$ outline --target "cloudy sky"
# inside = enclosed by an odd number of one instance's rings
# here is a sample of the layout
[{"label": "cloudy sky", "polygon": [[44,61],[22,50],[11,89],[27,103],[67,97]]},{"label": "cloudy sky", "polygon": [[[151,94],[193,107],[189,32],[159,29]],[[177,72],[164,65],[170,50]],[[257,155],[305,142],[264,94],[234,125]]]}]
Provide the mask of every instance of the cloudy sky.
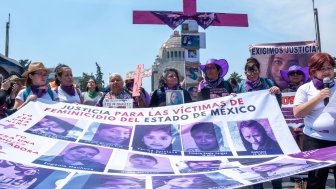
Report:
[{"label": "cloudy sky", "polygon": [[[21,0],[1,0],[0,13],[0,53],[5,54],[5,24],[8,19],[8,13],[11,13],[10,46],[9,57],[18,60],[23,59],[38,60],[42,61],[49,67],[53,67],[59,63],[67,64],[73,68],[74,75],[79,76],[83,72],[90,73],[95,71],[95,62],[101,64],[106,80],[109,72],[118,72],[125,76],[126,71],[134,70],[137,64],[145,64],[146,69],[152,65],[161,45],[173,32],[168,26],[160,25],[132,25],[132,10],[182,11],[182,0],[57,0],[52,1],[38,0],[25,1]],[[311,0],[206,0],[197,0],[197,11],[229,13],[248,13],[249,27],[245,28],[237,27],[209,27],[206,31],[206,42],[207,48],[200,51],[200,59],[202,63],[211,58],[226,58],[230,65],[229,73],[234,72],[243,73],[244,62],[249,56],[248,47],[252,44],[302,41],[315,41],[315,30],[313,12],[313,4]],[[336,21],[336,0],[315,0],[315,7],[318,8],[321,34],[322,50],[336,57]],[[145,79],[145,87],[149,89],[149,79]]]}]

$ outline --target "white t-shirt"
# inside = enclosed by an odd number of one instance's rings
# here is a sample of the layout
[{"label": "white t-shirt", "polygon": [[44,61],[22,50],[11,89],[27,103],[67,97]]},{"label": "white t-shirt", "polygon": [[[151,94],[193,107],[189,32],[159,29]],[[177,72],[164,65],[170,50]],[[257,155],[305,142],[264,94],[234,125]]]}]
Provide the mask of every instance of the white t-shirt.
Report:
[{"label": "white t-shirt", "polygon": [[[323,140],[336,141],[336,130],[335,119],[331,116],[326,115],[322,112],[325,107],[323,99],[321,102],[314,107],[310,114],[304,117],[304,122],[305,126],[303,132],[307,135],[311,137]],[[316,89],[313,84],[313,82],[309,82],[299,87],[296,93],[294,101],[294,106],[302,104],[306,102],[314,97],[319,94],[320,90]],[[331,88],[331,94],[334,94],[336,90],[336,85]]]},{"label": "white t-shirt", "polygon": [[[20,90],[16,97],[16,99],[20,100],[24,102],[25,101],[24,98],[24,92],[26,91],[26,87],[25,89]],[[41,97],[38,99],[50,100],[48,101],[53,101],[53,100],[49,93],[48,92],[46,93]],[[52,90],[54,97],[55,100],[57,98],[57,94],[53,91]]]},{"label": "white t-shirt", "polygon": [[[80,89],[75,89],[75,95],[73,96],[68,95],[65,91],[63,91],[61,87],[58,87],[57,90],[57,97],[59,98],[59,102],[74,103],[80,103],[80,97],[81,93]],[[78,94],[77,90],[78,90],[80,94]]]}]

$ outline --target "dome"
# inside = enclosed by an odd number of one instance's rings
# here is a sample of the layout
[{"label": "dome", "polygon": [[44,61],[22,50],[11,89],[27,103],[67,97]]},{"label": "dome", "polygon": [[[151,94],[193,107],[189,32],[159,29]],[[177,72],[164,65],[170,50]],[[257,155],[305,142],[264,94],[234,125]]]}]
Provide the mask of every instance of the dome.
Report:
[{"label": "dome", "polygon": [[181,48],[181,34],[180,36],[179,31],[174,31],[173,33],[168,40],[164,43],[163,44],[161,47],[162,48],[168,49],[171,48]]}]

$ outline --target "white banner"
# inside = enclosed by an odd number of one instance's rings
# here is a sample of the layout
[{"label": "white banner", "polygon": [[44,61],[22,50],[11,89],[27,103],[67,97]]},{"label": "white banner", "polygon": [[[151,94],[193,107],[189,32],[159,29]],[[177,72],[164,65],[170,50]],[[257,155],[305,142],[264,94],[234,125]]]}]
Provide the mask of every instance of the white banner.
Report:
[{"label": "white banner", "polygon": [[[231,96],[193,103],[156,108],[126,109],[102,108],[75,104],[34,102],[28,104],[15,114],[0,121],[0,143],[1,147],[0,156],[4,163],[0,163],[0,173],[5,173],[0,183],[7,187],[28,188],[42,188],[46,186],[70,188],[79,187],[91,188],[133,184],[135,188],[160,188],[169,183],[173,188],[174,182],[182,178],[190,180],[188,188],[233,188],[282,177],[333,164],[335,162],[317,161],[308,161],[302,158],[290,157],[284,155],[300,152],[290,132],[275,98],[266,91],[239,94],[235,97]],[[252,167],[262,166],[262,164],[270,164],[278,170],[271,175],[264,175],[255,171],[251,177]],[[24,173],[27,169],[31,172],[29,177],[19,176],[18,169]],[[41,172],[49,173],[42,177]]]}]

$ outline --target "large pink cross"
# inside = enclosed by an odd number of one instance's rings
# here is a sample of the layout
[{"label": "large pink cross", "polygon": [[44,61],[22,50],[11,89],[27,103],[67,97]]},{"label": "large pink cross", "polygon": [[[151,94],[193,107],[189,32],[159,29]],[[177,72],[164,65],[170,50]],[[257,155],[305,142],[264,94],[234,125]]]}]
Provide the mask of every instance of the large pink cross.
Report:
[{"label": "large pink cross", "polygon": [[[248,27],[248,19],[247,14],[217,13],[215,13],[216,17],[216,18],[211,24],[211,26],[229,26],[244,27]],[[161,19],[154,15],[152,11],[133,11],[133,24],[167,24],[161,20]],[[193,16],[197,14],[202,14],[206,15],[208,13],[202,12],[197,12],[196,4],[196,0],[183,0],[183,12],[173,12],[184,16],[187,16],[189,20]]]}]

